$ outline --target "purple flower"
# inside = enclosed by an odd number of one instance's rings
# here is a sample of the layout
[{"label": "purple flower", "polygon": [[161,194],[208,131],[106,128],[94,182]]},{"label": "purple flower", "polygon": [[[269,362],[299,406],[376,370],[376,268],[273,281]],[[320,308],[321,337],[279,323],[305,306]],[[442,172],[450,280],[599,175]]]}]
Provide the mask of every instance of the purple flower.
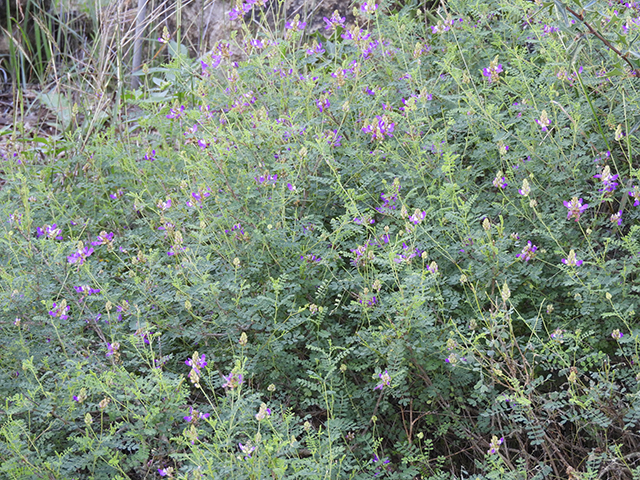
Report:
[{"label": "purple flower", "polygon": [[422,211],[422,213],[420,210],[416,209],[413,214],[408,219],[408,220],[416,225],[420,224],[425,218],[426,216],[426,211]]},{"label": "purple flower", "polygon": [[306,50],[307,55],[311,56],[315,54],[319,55],[325,53],[325,51],[322,47],[322,43],[315,43],[314,41],[314,46],[313,44],[312,48]]},{"label": "purple flower", "polygon": [[67,314],[70,310],[70,306],[66,305],[66,301],[62,301],[60,305],[54,302],[52,306],[52,310],[48,312],[50,316],[58,318],[62,320],[66,320],[69,318]]},{"label": "purple flower", "polygon": [[37,230],[37,234],[38,238],[44,235],[50,239],[62,240],[63,238],[61,234],[61,229],[57,227],[57,223],[52,225],[46,225],[42,228],[38,227]]},{"label": "purple flower", "polygon": [[116,342],[112,344],[107,342],[107,346],[108,352],[106,353],[106,357],[110,357],[117,354],[118,351],[120,347],[120,343]]},{"label": "purple flower", "polygon": [[93,246],[108,245],[112,244],[113,236],[114,238],[114,232],[106,233],[106,231],[102,231],[101,233],[97,235],[97,237],[96,241],[91,242],[92,247]]},{"label": "purple flower", "polygon": [[617,340],[623,338],[624,334],[618,329],[616,329],[611,333],[611,337]]},{"label": "purple flower", "polygon": [[504,440],[504,436],[499,439],[494,435],[491,440],[490,449],[486,452],[489,454],[495,454],[499,451],[499,446],[503,444]]},{"label": "purple flower", "polygon": [[316,105],[321,113],[326,109],[328,109],[330,105],[328,98],[324,97],[326,98],[320,98],[320,99],[316,101]]},{"label": "purple flower", "polygon": [[622,211],[618,211],[617,213],[613,214],[610,216],[610,220],[612,223],[616,223],[619,226],[621,226],[622,222],[622,217],[621,219]]},{"label": "purple flower", "polygon": [[239,447],[241,451],[245,454],[245,459],[249,458],[251,457],[251,453],[255,451],[256,447],[252,446],[249,442],[247,445],[243,445],[242,443],[238,443]]},{"label": "purple flower", "polygon": [[112,199],[116,200],[120,198],[124,195],[124,191],[120,189],[109,195],[111,199]]},{"label": "purple flower", "polygon": [[532,244],[531,241],[528,241],[526,246],[523,248],[521,253],[516,255],[516,258],[520,258],[522,261],[527,262],[535,257],[538,247]]},{"label": "purple flower", "polygon": [[590,206],[587,204],[583,204],[582,198],[578,199],[577,197],[573,197],[571,201],[563,201],[564,206],[568,209],[567,219],[575,218],[575,222],[579,221],[581,214]]},{"label": "purple flower", "polygon": [[495,188],[505,189],[508,185],[505,177],[503,176],[502,171],[499,171],[492,183]]},{"label": "purple flower", "polygon": [[634,186],[632,191],[629,191],[629,195],[634,199],[634,206],[640,206],[640,189],[638,186]]},{"label": "purple flower", "polygon": [[489,83],[499,82],[499,74],[504,71],[501,64],[497,64],[497,59],[491,62],[489,67],[483,69],[483,74],[487,79]]},{"label": "purple flower", "polygon": [[386,369],[383,373],[379,373],[378,375],[381,381],[373,390],[378,389],[383,390],[384,387],[389,387],[391,383],[391,378]]},{"label": "purple flower", "polygon": [[100,289],[95,289],[91,288],[87,285],[82,285],[84,286],[74,286],[74,288],[78,294],[79,293],[86,295],[91,295],[95,294],[100,293]]},{"label": "purple flower", "polygon": [[184,420],[189,423],[193,422],[195,420],[208,418],[211,415],[208,413],[204,413],[193,410],[193,406],[190,406],[190,414],[186,416],[183,417]]},{"label": "purple flower", "polygon": [[191,193],[193,201],[187,199],[186,205],[189,207],[193,207],[197,206],[203,209],[203,202],[204,198],[210,196],[210,188],[206,189],[208,190],[199,189],[195,192]]},{"label": "purple flower", "polygon": [[377,9],[378,5],[373,2],[364,2],[361,7],[361,11],[364,13],[370,14],[374,13]]},{"label": "purple flower", "polygon": [[564,259],[563,257],[562,262],[563,263],[568,266],[581,266],[583,262],[582,260],[577,260],[576,255],[574,250],[572,248],[569,253],[568,258]]},{"label": "purple flower", "polygon": [[239,387],[243,382],[243,374],[237,374],[232,372],[227,376],[222,376],[225,381],[221,388],[226,388],[233,389]]},{"label": "purple flower", "polygon": [[382,116],[375,116],[375,120],[361,129],[363,132],[372,134],[372,140],[376,140],[381,141],[385,139],[385,135],[391,137],[396,124],[389,122],[388,116],[384,115]]},{"label": "purple flower", "polygon": [[539,119],[535,119],[535,122],[540,126],[542,131],[545,132],[547,131],[549,126],[551,123],[550,119],[548,118],[546,110],[543,110]]},{"label": "purple flower", "polygon": [[67,257],[68,263],[82,265],[88,256],[92,254],[94,250],[93,248],[80,246],[76,252],[71,255]]},{"label": "purple flower", "polygon": [[323,19],[325,23],[325,30],[329,30],[331,31],[335,30],[339,26],[344,27],[345,23],[345,17],[340,17],[339,11],[335,10],[330,18],[324,17]]},{"label": "purple flower", "polygon": [[271,409],[267,408],[267,405],[263,402],[260,407],[259,411],[255,416],[258,421],[261,421],[270,416],[272,412]]},{"label": "purple flower", "polygon": [[602,182],[603,188],[598,191],[602,192],[609,193],[613,193],[619,184],[615,181],[618,177],[618,175],[611,175],[609,166],[605,166],[600,174],[594,175],[594,178],[599,178]]},{"label": "purple flower", "polygon": [[300,22],[298,16],[295,17],[293,21],[287,21],[285,25],[286,30],[303,31],[306,26],[306,22]]},{"label": "purple flower", "polygon": [[172,202],[170,198],[166,198],[168,199],[165,202],[159,201],[156,207],[163,211],[165,211],[171,208]]},{"label": "purple flower", "polygon": [[154,149],[150,152],[152,153],[146,153],[144,157],[144,160],[150,161],[154,161],[155,159],[156,152]]},{"label": "purple flower", "polygon": [[170,113],[166,115],[166,118],[170,119],[174,119],[179,118],[181,117],[185,109],[185,108],[184,104],[179,108],[175,108],[177,109],[172,108],[170,109]]},{"label": "purple flower", "polygon": [[207,366],[206,358],[206,354],[202,354],[199,358],[198,356],[198,352],[195,352],[192,358],[186,359],[185,364],[193,368],[199,373],[201,369]]},{"label": "purple flower", "polygon": [[287,183],[287,187],[289,190],[290,191],[295,191],[296,189],[296,187],[290,183]]}]

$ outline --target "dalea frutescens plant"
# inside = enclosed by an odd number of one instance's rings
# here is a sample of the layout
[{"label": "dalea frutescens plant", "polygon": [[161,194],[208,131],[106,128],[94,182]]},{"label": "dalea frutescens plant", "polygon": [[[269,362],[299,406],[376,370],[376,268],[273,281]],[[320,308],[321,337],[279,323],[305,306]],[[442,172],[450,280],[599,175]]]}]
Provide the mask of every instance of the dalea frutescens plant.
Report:
[{"label": "dalea frutescens plant", "polygon": [[[638,473],[638,255],[640,251],[640,180],[637,175],[637,97],[633,55],[620,45],[638,35],[640,12],[635,4],[592,3],[588,9],[526,2],[452,2],[435,13],[408,7],[397,13],[371,1],[356,5],[357,24],[346,26],[339,11],[326,20],[326,32],[309,37],[300,18],[287,19],[282,32],[246,33],[194,62],[180,55],[164,67],[147,70],[146,88],[130,94],[132,118],[83,147],[71,143],[15,149],[3,161],[2,309],[0,472],[8,478],[443,478],[475,474],[495,478],[630,478]],[[246,2],[231,12],[235,20],[261,21],[261,2]],[[168,32],[159,42],[173,42]]]}]

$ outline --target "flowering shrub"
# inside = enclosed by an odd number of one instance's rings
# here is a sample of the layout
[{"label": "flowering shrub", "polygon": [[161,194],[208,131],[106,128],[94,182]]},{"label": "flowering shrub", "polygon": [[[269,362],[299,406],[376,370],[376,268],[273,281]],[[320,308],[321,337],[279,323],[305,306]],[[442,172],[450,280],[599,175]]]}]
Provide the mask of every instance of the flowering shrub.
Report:
[{"label": "flowering shrub", "polygon": [[[528,2],[489,1],[479,5],[450,0],[447,17],[406,8],[394,13],[388,3],[360,2],[355,25],[346,25],[343,11],[324,19],[327,29],[310,37],[302,17],[284,18],[282,32],[251,31],[195,61],[181,56],[149,73],[153,87],[127,98],[141,112],[132,130],[102,132],[87,146],[68,141],[63,152],[20,149],[3,160],[2,226],[2,393],[7,400],[0,422],[1,472],[11,479],[45,474],[52,478],[441,478],[474,474],[490,478],[595,477],[614,471],[621,477],[637,475],[638,371],[637,282],[640,250],[638,157],[634,57],[610,48],[637,34],[633,6],[620,6],[606,18],[595,5],[579,11],[559,2],[542,9]],[[239,22],[266,14],[264,2],[235,3],[229,17]],[[574,40],[587,48],[563,49]],[[585,36],[588,25],[602,34]]]}]

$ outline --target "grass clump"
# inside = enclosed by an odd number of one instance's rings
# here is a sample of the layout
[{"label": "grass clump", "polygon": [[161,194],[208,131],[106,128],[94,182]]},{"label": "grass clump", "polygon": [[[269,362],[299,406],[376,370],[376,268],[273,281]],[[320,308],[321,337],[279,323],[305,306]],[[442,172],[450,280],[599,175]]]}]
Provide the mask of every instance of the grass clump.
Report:
[{"label": "grass clump", "polygon": [[[632,46],[609,48],[617,28],[633,36],[635,7],[619,7],[615,16],[604,3],[571,13],[571,6],[497,1],[474,3],[452,1],[433,15],[409,6],[395,11],[369,2],[358,7],[356,25],[343,27],[340,14],[327,19],[327,32],[306,37],[300,19],[288,19],[282,36],[263,30],[234,45],[223,42],[199,60],[176,54],[169,64],[146,71],[142,88],[123,97],[136,115],[86,138],[70,135],[59,143],[61,155],[24,147],[4,158],[2,289],[2,379],[1,472],[9,478],[372,478],[632,478],[638,475],[638,331],[637,322],[640,182],[637,176],[637,97]],[[259,3],[248,3],[253,15],[260,13]]]}]

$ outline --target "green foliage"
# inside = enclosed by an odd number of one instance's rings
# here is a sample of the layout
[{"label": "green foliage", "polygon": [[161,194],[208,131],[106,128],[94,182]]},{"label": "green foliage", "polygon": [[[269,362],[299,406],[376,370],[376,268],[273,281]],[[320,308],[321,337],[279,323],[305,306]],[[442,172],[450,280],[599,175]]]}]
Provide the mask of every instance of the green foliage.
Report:
[{"label": "green foliage", "polygon": [[[8,478],[35,478],[45,472],[51,478],[369,478],[593,478],[606,475],[638,474],[638,332],[637,321],[638,227],[637,94],[633,77],[598,37],[584,35],[585,22],[572,23],[566,6],[512,2],[450,2],[447,15],[433,18],[411,8],[359,14],[358,26],[310,37],[288,28],[283,38],[261,33],[231,45],[221,44],[199,63],[177,55],[169,65],[148,72],[145,91],[126,97],[136,116],[124,127],[114,125],[80,147],[73,135],[41,156],[27,145],[4,161],[2,256],[1,392],[6,399],[0,429],[1,472]],[[604,37],[618,23],[635,32],[632,10],[620,8],[616,22],[595,22]],[[612,14],[605,3],[584,10],[603,19]],[[583,48],[570,46],[576,31]]]}]

